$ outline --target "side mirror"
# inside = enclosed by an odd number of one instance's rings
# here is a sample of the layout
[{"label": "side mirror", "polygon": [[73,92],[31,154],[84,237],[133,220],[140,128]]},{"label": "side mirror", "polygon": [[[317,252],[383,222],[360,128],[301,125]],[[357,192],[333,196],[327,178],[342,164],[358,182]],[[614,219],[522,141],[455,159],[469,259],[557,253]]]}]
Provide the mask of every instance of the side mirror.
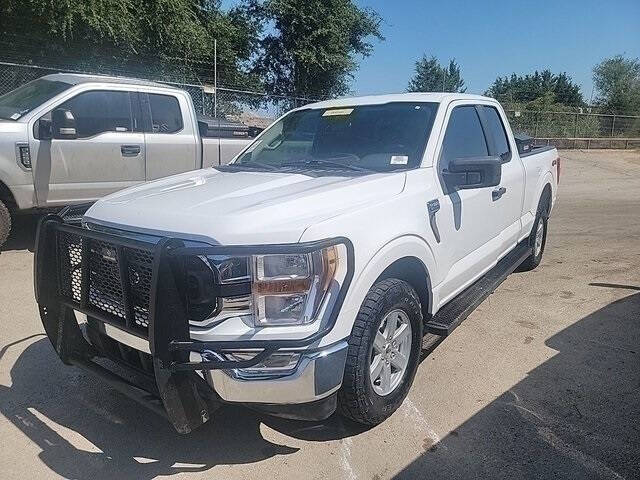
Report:
[{"label": "side mirror", "polygon": [[52,127],[51,120],[42,118],[37,122],[37,135],[34,136],[40,140],[50,140],[52,137]]},{"label": "side mirror", "polygon": [[490,187],[499,185],[501,178],[501,165],[506,162],[499,156],[481,156],[477,157],[463,157],[452,159],[449,164],[448,169],[443,170],[442,175],[449,190]]},{"label": "side mirror", "polygon": [[51,136],[56,139],[73,139],[77,138],[76,121],[70,110],[59,108],[52,111],[51,130]]}]

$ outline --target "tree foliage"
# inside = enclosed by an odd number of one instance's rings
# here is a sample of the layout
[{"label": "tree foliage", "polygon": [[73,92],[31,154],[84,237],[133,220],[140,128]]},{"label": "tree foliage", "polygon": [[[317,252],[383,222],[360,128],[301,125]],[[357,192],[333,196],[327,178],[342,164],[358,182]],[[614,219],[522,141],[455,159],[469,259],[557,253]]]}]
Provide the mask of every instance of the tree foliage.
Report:
[{"label": "tree foliage", "polygon": [[606,59],[594,67],[594,74],[593,79],[597,94],[596,102],[605,112],[622,114],[626,113],[633,114],[640,112],[640,59],[631,59],[618,55],[611,58]]},{"label": "tree foliage", "polygon": [[261,18],[261,24],[269,26],[261,39],[254,70],[263,80],[266,89],[269,93],[317,98],[347,94],[350,81],[357,66],[356,56],[368,56],[372,50],[372,39],[383,39],[380,30],[380,18],[373,10],[360,8],[351,0],[250,0],[245,10],[252,18]]},{"label": "tree foliage", "polygon": [[580,86],[574,83],[570,76],[565,73],[553,74],[550,70],[546,69],[541,72],[536,71],[532,74],[527,74],[523,76],[514,73],[509,77],[498,77],[484,94],[510,104],[526,104],[527,108],[539,110],[551,108],[552,106],[567,107],[578,107],[584,104]]},{"label": "tree foliage", "polygon": [[448,68],[442,67],[435,56],[428,57],[424,55],[415,64],[415,72],[409,83],[407,90],[411,92],[453,92],[464,93],[466,90],[459,66],[454,59],[450,59]]},{"label": "tree foliage", "polygon": [[79,67],[91,64],[97,67],[137,71],[135,68],[165,71],[175,70],[176,65],[190,65],[194,70],[209,69],[213,61],[213,38],[218,40],[219,77],[227,84],[245,83],[250,78],[243,73],[255,49],[257,39],[254,21],[237,8],[223,12],[219,0],[100,0],[74,1],[27,0],[5,0],[0,7],[0,32],[13,43],[24,57],[37,60],[55,58],[70,63],[77,59]]}]

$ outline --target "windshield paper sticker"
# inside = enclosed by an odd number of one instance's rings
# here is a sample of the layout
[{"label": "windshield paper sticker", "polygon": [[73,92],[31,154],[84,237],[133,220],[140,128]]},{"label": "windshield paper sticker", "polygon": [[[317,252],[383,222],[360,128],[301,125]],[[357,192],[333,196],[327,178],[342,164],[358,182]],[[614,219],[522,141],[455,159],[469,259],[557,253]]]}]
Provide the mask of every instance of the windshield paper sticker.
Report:
[{"label": "windshield paper sticker", "polygon": [[323,113],[322,117],[333,116],[344,116],[349,115],[353,112],[354,108],[345,108],[341,109],[337,109],[327,110]]},{"label": "windshield paper sticker", "polygon": [[393,155],[390,160],[390,164],[393,165],[404,165],[408,164],[409,157],[405,155]]}]

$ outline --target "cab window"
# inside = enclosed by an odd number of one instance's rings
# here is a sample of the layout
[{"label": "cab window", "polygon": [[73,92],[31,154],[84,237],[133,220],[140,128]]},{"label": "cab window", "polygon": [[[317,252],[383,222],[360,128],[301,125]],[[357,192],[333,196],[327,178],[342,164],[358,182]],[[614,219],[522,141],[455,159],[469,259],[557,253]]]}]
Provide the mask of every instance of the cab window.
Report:
[{"label": "cab window", "polygon": [[129,92],[117,91],[89,91],[80,94],[61,104],[58,108],[69,110],[75,119],[76,124],[77,138],[83,138],[89,137],[106,132],[133,132],[133,127],[131,101]]}]

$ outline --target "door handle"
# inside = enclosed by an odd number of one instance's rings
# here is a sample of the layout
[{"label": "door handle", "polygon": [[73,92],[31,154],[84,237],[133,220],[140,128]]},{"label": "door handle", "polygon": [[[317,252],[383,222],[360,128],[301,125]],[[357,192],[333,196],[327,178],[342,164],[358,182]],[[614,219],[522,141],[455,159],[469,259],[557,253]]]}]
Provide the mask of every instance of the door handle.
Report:
[{"label": "door handle", "polygon": [[492,200],[495,201],[499,199],[505,194],[507,190],[506,187],[502,187],[496,188],[492,191]]},{"label": "door handle", "polygon": [[139,155],[141,151],[141,147],[138,145],[122,145],[121,148],[121,152],[123,157],[135,157]]}]

